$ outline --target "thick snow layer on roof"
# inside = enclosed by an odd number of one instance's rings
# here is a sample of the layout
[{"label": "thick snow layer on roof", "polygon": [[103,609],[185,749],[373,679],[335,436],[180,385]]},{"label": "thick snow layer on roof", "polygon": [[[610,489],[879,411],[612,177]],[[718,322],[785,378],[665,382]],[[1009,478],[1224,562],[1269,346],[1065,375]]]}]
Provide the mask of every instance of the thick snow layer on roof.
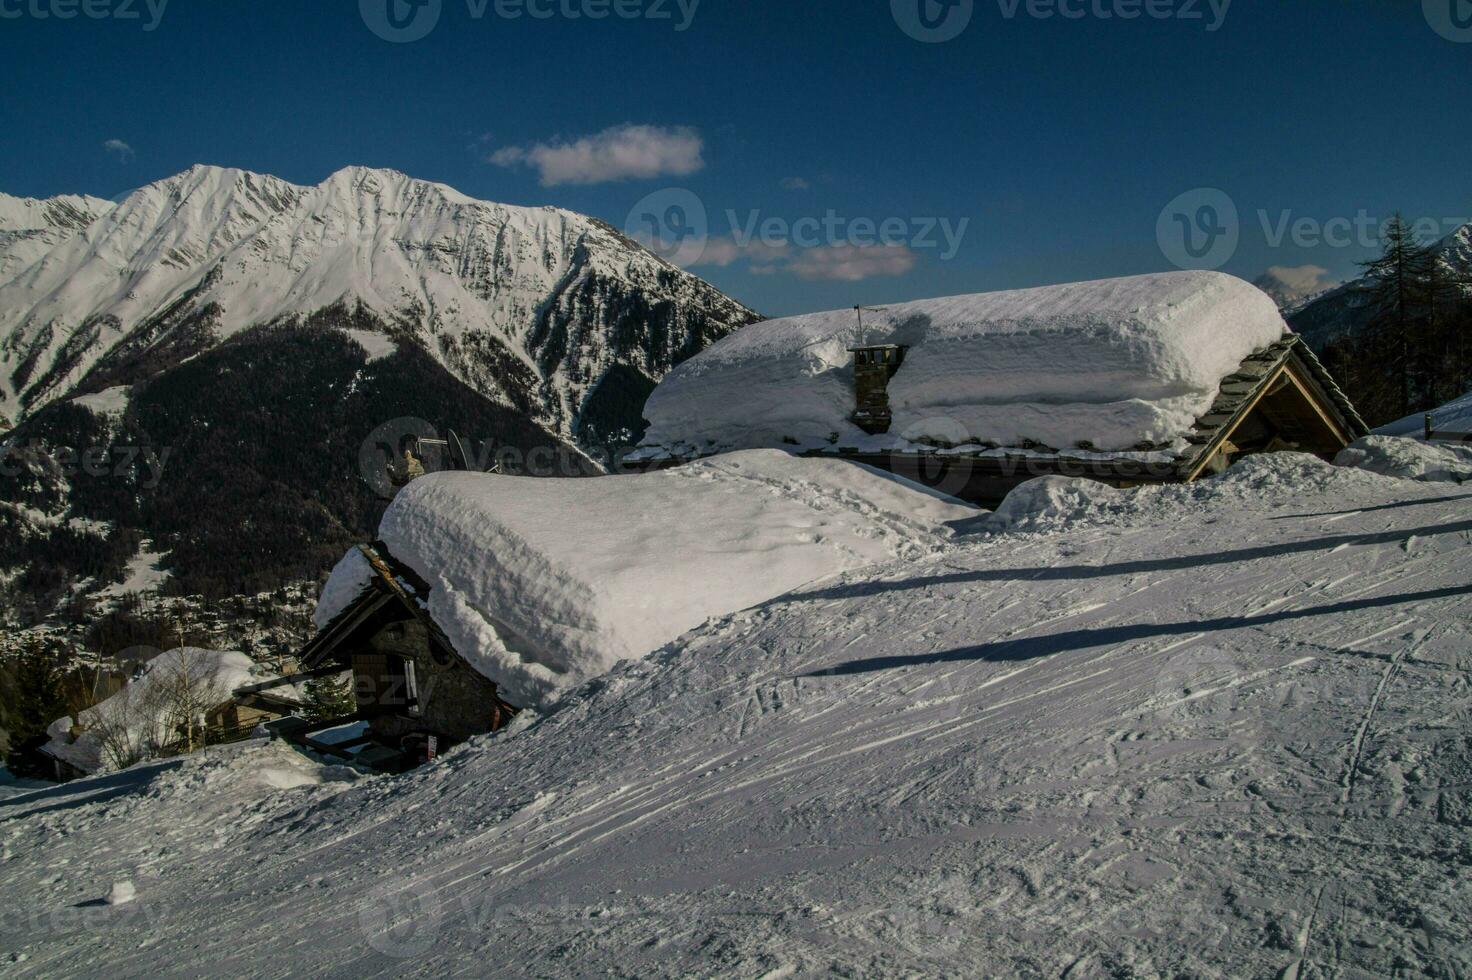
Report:
[{"label": "thick snow layer on roof", "polygon": [[313,624],[319,631],[323,629],[345,609],[355,601],[372,580],[375,572],[362,552],[355,548],[345,555],[334,568],[323,590],[313,617]]},{"label": "thick snow layer on roof", "polygon": [[[14,977],[209,976],[246,962],[251,974],[335,977],[509,973],[524,963],[545,977],[630,976],[1472,977],[1466,850],[1472,801],[1467,671],[1472,643],[1472,512],[1444,486],[1397,480],[1287,452],[1246,458],[1218,479],[1120,492],[1073,510],[1079,516],[1050,530],[958,536],[933,557],[874,565],[710,625],[646,659],[622,665],[556,710],[456,748],[413,774],[356,778],[348,767],[321,767],[281,743],[249,743],[39,792],[0,807],[0,931]],[[121,879],[135,882],[139,901],[121,910],[85,908]]]},{"label": "thick snow layer on roof", "polygon": [[865,344],[899,344],[910,348],[889,389],[895,421],[889,437],[866,437],[847,420],[855,407],[850,348],[857,342],[855,311],[843,310],[770,321],[740,329],[673,371],[653,393],[644,412],[652,424],[643,445],[685,456],[742,447],[790,445],[817,446],[837,441],[862,448],[896,448],[915,440],[1017,447],[1039,444],[1063,451],[1085,444],[1107,452],[1176,444],[1210,407],[1224,379],[1250,354],[1289,332],[1272,299],[1243,280],[1210,271],[1174,273],[912,302],[865,314]]},{"label": "thick snow layer on roof", "polygon": [[[809,582],[874,562],[935,551],[951,534],[945,523],[977,516],[978,510],[880,472],[838,461],[801,459],[773,450],[739,453],[656,474],[576,480],[531,480],[482,474],[441,474],[419,479],[403,490],[384,516],[379,534],[393,556],[411,567],[430,584],[429,613],[459,653],[502,688],[503,697],[520,706],[539,707],[561,691],[605,672],[618,661],[642,657],[709,619],[750,607]],[[331,607],[341,609],[341,596],[360,587],[362,570],[350,556],[334,573],[326,589]]]}]

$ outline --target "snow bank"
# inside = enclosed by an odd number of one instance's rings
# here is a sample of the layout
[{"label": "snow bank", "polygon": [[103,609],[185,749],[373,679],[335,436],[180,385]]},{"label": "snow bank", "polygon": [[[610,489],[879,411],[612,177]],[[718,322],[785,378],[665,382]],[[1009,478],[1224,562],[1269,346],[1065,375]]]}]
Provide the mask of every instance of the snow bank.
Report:
[{"label": "snow bank", "polygon": [[73,735],[73,719],[69,716],[55,720],[48,728],[49,741],[44,751],[88,773],[123,768],[156,754],[158,748],[178,740],[177,726],[183,724],[169,690],[187,678],[196,700],[205,701],[217,696],[216,704],[226,701],[234,689],[257,679],[258,666],[243,653],[214,651],[195,648],[179,648],[159,654],[144,666],[141,674],[119,692],[80,714],[78,734]]},{"label": "snow bank", "polygon": [[650,397],[644,413],[651,423],[644,455],[694,455],[740,447],[843,444],[866,448],[892,448],[920,439],[1008,446],[1040,445],[1065,450],[1085,442],[1102,451],[1126,451],[1144,444],[1175,445],[1210,407],[1223,380],[1251,353],[1280,339],[1289,330],[1270,297],[1244,281],[1217,272],[1175,273],[913,302],[865,315],[865,342],[908,346],[904,364],[889,385],[894,421],[891,436],[869,438],[847,421],[854,407],[851,354],[857,336],[852,309],[764,322],[739,330],[673,371]]},{"label": "snow bank", "polygon": [[1096,519],[1103,511],[1118,510],[1125,505],[1121,491],[1092,480],[1054,476],[1048,476],[1029,481],[1013,489],[987,522],[991,530],[1002,531],[1040,530],[1056,528]]},{"label": "snow bank", "polygon": [[1445,482],[1462,483],[1472,479],[1472,447],[1441,443],[1428,443],[1412,439],[1372,434],[1357,441],[1340,452],[1335,461],[1336,465],[1363,469],[1386,476],[1430,482]]},{"label": "snow bank", "polygon": [[1198,516],[1204,510],[1252,511],[1271,501],[1293,501],[1306,495],[1349,496],[1393,492],[1395,481],[1382,473],[1349,465],[1334,465],[1308,454],[1283,452],[1245,457],[1221,475],[1186,484],[1144,486],[1121,491],[1090,479],[1050,476],[1029,481],[1013,489],[984,524],[987,530],[998,533],[1056,531],[1083,526],[1129,526],[1146,520],[1165,524]]},{"label": "snow bank", "polygon": [[[403,490],[383,518],[380,535],[394,557],[410,566],[432,586],[428,611],[458,651],[501,688],[510,702],[534,708],[623,660],[640,658],[707,620],[747,608],[812,581],[881,560],[933,552],[951,535],[946,523],[977,516],[976,509],[880,472],[838,461],[802,459],[771,450],[744,452],[650,475],[577,480],[530,480],[481,474],[439,474],[418,480]],[[361,570],[350,555],[334,572],[316,619],[323,621],[360,580]]]}]

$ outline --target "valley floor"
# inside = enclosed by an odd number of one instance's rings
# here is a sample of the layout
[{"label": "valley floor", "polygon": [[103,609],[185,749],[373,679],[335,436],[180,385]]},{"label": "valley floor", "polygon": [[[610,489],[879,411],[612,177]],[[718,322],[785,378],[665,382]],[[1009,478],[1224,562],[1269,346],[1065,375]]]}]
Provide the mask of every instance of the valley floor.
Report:
[{"label": "valley floor", "polygon": [[[508,734],[477,741],[406,777],[371,777],[316,763],[280,746],[251,745],[0,800],[0,961],[7,976],[806,975],[1468,977],[1472,961],[1472,494],[1281,456],[1246,462],[1218,481],[1087,500],[1033,531],[966,535],[940,555],[852,573],[703,627],[642,663],[628,664]],[[102,904],[113,882],[128,879],[138,891],[132,904]]]}]

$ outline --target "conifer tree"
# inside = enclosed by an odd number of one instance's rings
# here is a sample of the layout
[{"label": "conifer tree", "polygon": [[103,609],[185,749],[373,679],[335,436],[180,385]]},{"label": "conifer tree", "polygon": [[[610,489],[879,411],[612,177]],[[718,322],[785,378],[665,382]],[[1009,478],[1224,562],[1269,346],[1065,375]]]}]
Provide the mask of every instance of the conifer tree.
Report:
[{"label": "conifer tree", "polygon": [[15,686],[8,724],[11,744],[15,745],[43,734],[51,723],[69,712],[64,687],[66,676],[54,655],[37,639],[26,644],[14,662],[13,673]]},{"label": "conifer tree", "polygon": [[1411,227],[1398,212],[1385,227],[1383,255],[1363,264],[1370,288],[1368,297],[1372,313],[1358,355],[1369,358],[1376,367],[1380,382],[1362,396],[1371,415],[1393,419],[1412,413],[1419,401],[1417,388],[1426,386],[1428,286],[1436,262],[1431,250],[1418,242]]},{"label": "conifer tree", "polygon": [[355,714],[357,707],[350,673],[311,679],[304,685],[308,700],[307,709],[308,719],[315,721],[322,721],[346,717]]}]

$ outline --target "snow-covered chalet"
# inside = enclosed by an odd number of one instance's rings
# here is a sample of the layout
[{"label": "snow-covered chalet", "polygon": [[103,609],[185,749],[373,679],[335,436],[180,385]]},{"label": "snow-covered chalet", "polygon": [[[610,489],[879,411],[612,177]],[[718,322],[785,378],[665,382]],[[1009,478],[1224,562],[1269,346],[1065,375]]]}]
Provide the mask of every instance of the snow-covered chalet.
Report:
[{"label": "snow-covered chalet", "polygon": [[875,310],[843,310],[768,321],[740,329],[672,371],[650,396],[644,413],[651,427],[626,462],[634,469],[660,469],[735,449],[765,447],[868,463],[972,501],[993,505],[1022,481],[1046,475],[1089,477],[1117,486],[1190,481],[1219,472],[1244,455],[1286,449],[1330,457],[1368,430],[1351,403],[1266,294],[1241,279],[1214,272],[1173,273],[912,302]]}]

